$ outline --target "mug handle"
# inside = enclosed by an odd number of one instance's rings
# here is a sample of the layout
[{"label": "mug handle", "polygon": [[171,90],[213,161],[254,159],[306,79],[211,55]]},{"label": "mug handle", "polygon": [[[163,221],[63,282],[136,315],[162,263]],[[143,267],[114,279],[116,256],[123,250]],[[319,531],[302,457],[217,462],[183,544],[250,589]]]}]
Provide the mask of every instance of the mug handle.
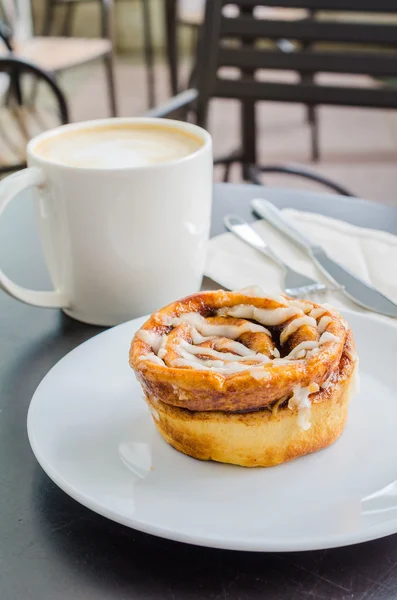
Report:
[{"label": "mug handle", "polygon": [[[10,280],[0,268],[0,288],[10,295],[24,303],[40,307],[53,308],[65,308],[69,304],[65,294],[61,290],[47,291],[37,291],[22,287]],[[45,176],[43,171],[37,167],[30,167],[9,176],[0,183],[0,218],[8,205],[18,193],[31,187],[39,187],[45,184]]]}]

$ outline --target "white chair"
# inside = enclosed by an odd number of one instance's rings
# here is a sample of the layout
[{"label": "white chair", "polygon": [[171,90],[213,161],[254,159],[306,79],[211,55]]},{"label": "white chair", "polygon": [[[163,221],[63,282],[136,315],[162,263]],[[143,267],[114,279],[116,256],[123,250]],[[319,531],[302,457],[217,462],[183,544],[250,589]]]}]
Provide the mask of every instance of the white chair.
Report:
[{"label": "white chair", "polygon": [[[58,8],[62,11],[63,17],[61,24],[61,35],[65,37],[72,37],[72,32],[77,10],[81,4],[94,3],[99,4],[102,12],[101,17],[102,24],[106,23],[107,17],[105,10],[106,6],[102,0],[45,0],[46,4],[46,9],[44,23],[43,34],[49,36],[53,34],[55,24],[55,14]],[[139,0],[141,16],[142,16],[143,50],[147,76],[147,94],[149,107],[155,106],[155,93],[154,54],[151,9],[151,0]]]},{"label": "white chair", "polygon": [[[4,18],[12,33],[10,40],[13,56],[22,60],[36,65],[42,70],[53,75],[99,59],[103,60],[105,69],[111,112],[111,116],[116,116],[117,112],[113,62],[113,50],[111,24],[112,10],[112,0],[101,0],[102,8],[102,38],[84,38],[41,36],[32,36],[31,17],[29,0],[0,0],[0,7]],[[6,56],[9,52],[5,45],[0,45],[0,56]]]}]

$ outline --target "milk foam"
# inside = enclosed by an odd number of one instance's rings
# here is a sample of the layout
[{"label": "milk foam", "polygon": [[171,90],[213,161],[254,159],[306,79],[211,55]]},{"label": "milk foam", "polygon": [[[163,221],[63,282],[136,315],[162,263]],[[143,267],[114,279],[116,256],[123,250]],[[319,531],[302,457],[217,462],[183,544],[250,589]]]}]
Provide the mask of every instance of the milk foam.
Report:
[{"label": "milk foam", "polygon": [[203,144],[201,139],[193,135],[171,127],[159,126],[118,125],[114,126],[88,128],[65,132],[45,140],[36,148],[36,154],[50,161],[74,167],[105,169],[129,167],[139,167],[177,160],[196,152]]}]

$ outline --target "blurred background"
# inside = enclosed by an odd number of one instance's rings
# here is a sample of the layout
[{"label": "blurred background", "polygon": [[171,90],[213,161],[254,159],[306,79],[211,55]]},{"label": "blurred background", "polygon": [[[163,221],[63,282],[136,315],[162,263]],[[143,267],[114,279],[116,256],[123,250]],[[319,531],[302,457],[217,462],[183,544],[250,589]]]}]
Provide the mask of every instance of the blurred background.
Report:
[{"label": "blurred background", "polygon": [[[60,121],[78,121],[109,116],[141,116],[151,107],[161,105],[178,91],[199,85],[195,80],[197,41],[201,35],[204,45],[208,30],[203,31],[205,0],[70,0],[0,0],[2,74],[0,80],[2,103],[0,118],[0,162],[4,173],[23,165],[26,142],[33,134],[59,123],[57,90],[47,90],[46,74],[58,87],[68,110]],[[263,48],[273,51],[271,65],[278,65],[275,51],[283,56],[282,69],[266,68],[258,79],[287,84],[318,85],[378,90],[380,99],[356,96],[358,100],[303,103],[298,98],[279,100],[275,89],[255,103],[255,162],[264,165],[297,165],[336,182],[354,195],[397,205],[397,87],[397,62],[394,56],[397,49],[397,10],[386,10],[393,2],[362,2],[359,7],[372,9],[362,13],[345,9],[349,2],[339,11],[337,1],[325,3],[331,10],[320,10],[324,2],[286,2],[245,3],[261,10],[253,16],[262,23],[274,21],[278,29],[263,30]],[[239,146],[250,125],[242,121],[241,99],[221,97],[211,94],[206,125],[214,137],[215,156],[228,156]],[[325,42],[309,32],[296,42],[289,24],[309,22],[330,22],[344,26],[359,23],[364,27],[365,35],[349,27],[331,37],[324,28]],[[343,51],[354,42],[353,54],[362,56],[357,66],[352,65],[350,73],[340,73],[324,59],[324,73],[318,67],[318,63],[331,41],[332,52]],[[280,173],[263,175],[265,183],[287,187],[317,188],[318,183]],[[284,62],[298,50],[313,54],[320,51],[316,71],[294,69]],[[226,175],[233,182],[249,178],[237,161],[229,166]],[[16,64],[16,60],[25,61],[38,69],[28,72],[28,83],[18,84],[17,70],[26,68]],[[231,21],[241,8],[231,4],[223,9]],[[234,80],[236,67],[228,63],[224,68]],[[220,180],[225,177],[224,167],[218,166],[215,177]],[[248,98],[245,108],[251,110],[254,99]],[[202,86],[206,75],[201,73],[199,80]],[[246,68],[244,76],[250,78],[250,70]],[[375,60],[368,58],[374,50]],[[234,36],[241,41],[240,31]]]}]

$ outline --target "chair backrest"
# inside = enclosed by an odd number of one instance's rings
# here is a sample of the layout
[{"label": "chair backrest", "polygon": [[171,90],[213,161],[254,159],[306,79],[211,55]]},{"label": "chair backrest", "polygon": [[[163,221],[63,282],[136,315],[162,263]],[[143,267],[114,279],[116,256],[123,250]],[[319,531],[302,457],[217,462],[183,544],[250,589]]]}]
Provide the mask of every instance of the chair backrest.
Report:
[{"label": "chair backrest", "polygon": [[[202,31],[202,41],[199,51],[197,82],[199,91],[198,111],[201,122],[205,122],[208,100],[212,97],[234,98],[248,101],[267,100],[305,103],[309,105],[327,104],[392,108],[397,108],[397,88],[382,86],[359,87],[352,85],[322,85],[314,81],[313,75],[318,72],[358,74],[371,75],[375,77],[395,76],[397,72],[397,0],[325,0],[237,0],[232,3],[238,7],[238,16],[232,18],[222,10],[228,0],[207,0],[205,19]],[[274,18],[266,19],[262,9],[261,18],[257,18],[257,7],[272,7],[305,9],[307,17],[290,20]],[[301,77],[293,84],[256,78],[255,74],[260,69],[297,71]],[[237,67],[241,76],[227,79],[218,71],[222,67]],[[360,17],[357,13],[358,6],[361,13],[371,13]]]},{"label": "chair backrest", "polygon": [[[11,55],[0,57],[0,174],[21,168],[25,165],[25,154],[27,142],[33,137],[43,131],[68,122],[68,110],[65,98],[61,90],[52,76],[33,65],[18,59]],[[36,104],[31,103],[31,81],[25,81],[25,75],[43,82]],[[28,98],[25,103],[25,92]]]}]

